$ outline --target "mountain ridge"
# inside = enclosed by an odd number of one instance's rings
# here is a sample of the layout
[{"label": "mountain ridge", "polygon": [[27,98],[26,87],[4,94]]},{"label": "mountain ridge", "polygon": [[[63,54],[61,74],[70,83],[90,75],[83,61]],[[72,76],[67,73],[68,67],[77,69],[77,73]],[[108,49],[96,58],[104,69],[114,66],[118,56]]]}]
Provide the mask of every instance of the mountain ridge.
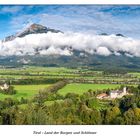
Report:
[{"label": "mountain ridge", "polygon": [[35,24],[32,24],[24,30],[15,34],[16,35],[11,35],[4,38],[3,42],[11,41],[18,37],[21,38],[27,36],[25,35],[33,34],[46,33],[50,32],[55,33],[61,32],[62,34],[62,31],[54,29],[52,29],[42,25],[34,23]]}]

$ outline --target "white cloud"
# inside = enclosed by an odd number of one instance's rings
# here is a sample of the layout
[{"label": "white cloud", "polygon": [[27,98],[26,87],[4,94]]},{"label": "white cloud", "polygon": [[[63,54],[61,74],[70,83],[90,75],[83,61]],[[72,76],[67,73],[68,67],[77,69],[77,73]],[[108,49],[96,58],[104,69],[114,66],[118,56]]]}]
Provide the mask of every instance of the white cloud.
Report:
[{"label": "white cloud", "polygon": [[21,6],[7,6],[3,7],[0,11],[1,12],[5,13],[9,13],[14,14],[22,10],[24,8]]},{"label": "white cloud", "polygon": [[140,40],[135,40],[135,39],[118,36],[113,35],[105,36],[89,34],[75,33],[64,33],[66,34],[60,33],[54,33],[48,32],[50,33],[36,34],[31,34],[26,36],[22,38],[16,38],[15,40],[7,42],[1,42],[0,40],[0,54],[1,56],[6,55],[26,55],[26,54],[30,55],[34,55],[38,53],[42,55],[68,55],[66,56],[72,55],[72,50],[76,50],[83,51],[90,54],[96,54],[106,56],[113,54],[118,56],[121,55],[120,52],[123,52],[125,55],[130,57],[135,56],[140,57]]},{"label": "white cloud", "polygon": [[[105,9],[108,7],[106,6],[77,6],[79,7],[73,6],[67,6],[61,7],[60,5],[60,8],[56,10],[55,8],[50,10],[53,12],[48,12],[48,9],[44,7],[41,12],[35,13],[37,14],[29,13],[23,13],[17,16],[14,16],[11,20],[11,28],[14,28],[14,30],[20,29],[24,27],[25,24],[32,23],[37,23],[53,28],[59,29],[63,31],[72,31],[96,33],[106,33],[110,34],[115,33],[121,33],[127,35],[125,36],[130,36],[139,37],[140,32],[139,27],[140,29],[139,24],[140,18],[134,14],[133,19],[132,21],[132,17],[127,17],[127,15],[123,17],[116,16],[114,15],[110,12],[105,12],[100,9]],[[118,11],[114,12],[117,13],[117,12]],[[116,9],[111,9],[114,10]]]},{"label": "white cloud", "polygon": [[124,54],[129,57],[133,57],[133,55],[126,53]]},{"label": "white cloud", "polygon": [[[5,34],[1,32],[1,38],[5,36],[6,33],[8,35],[18,31],[19,31],[27,25],[31,24],[32,23],[38,23],[46,26],[52,28],[58,29],[64,31],[84,32],[93,33],[106,33],[110,34],[115,33],[120,33],[125,35],[126,36],[136,37],[139,38],[140,30],[140,25],[139,27],[140,19],[140,11],[137,6],[110,6],[104,5],[106,6],[90,5],[64,5],[66,6],[60,5],[56,6],[56,5],[52,6],[47,5],[43,6],[3,6],[0,8],[0,12],[6,14],[10,17],[8,22],[8,20],[7,19],[8,27],[6,23],[5,28],[6,29],[7,27],[7,30],[5,30]],[[0,20],[4,21],[6,19],[4,18]],[[8,13],[12,13],[12,15],[10,14]]]},{"label": "white cloud", "polygon": [[109,48],[104,47],[100,47],[98,48],[96,53],[100,55],[108,56],[112,53],[107,49]]},{"label": "white cloud", "polygon": [[117,56],[118,56],[122,55],[118,52],[115,52],[113,53]]}]

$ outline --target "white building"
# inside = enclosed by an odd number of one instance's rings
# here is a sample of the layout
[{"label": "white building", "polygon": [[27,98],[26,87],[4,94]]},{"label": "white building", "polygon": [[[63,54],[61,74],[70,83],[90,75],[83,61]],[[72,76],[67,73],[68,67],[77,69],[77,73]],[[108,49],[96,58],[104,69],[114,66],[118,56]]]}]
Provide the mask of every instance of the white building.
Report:
[{"label": "white building", "polygon": [[1,91],[2,90],[6,90],[9,89],[9,85],[5,83],[4,85],[0,86]]},{"label": "white building", "polygon": [[114,90],[109,93],[110,98],[119,98],[123,97],[123,96],[128,94],[125,86],[123,89],[123,91],[118,90]]}]

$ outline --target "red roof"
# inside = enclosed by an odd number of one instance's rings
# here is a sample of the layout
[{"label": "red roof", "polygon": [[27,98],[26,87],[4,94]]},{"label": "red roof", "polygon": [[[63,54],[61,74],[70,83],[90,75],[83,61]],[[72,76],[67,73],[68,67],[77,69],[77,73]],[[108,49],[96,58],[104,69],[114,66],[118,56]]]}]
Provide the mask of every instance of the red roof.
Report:
[{"label": "red roof", "polygon": [[98,94],[97,97],[104,97],[109,96],[105,93],[100,93],[102,94]]}]

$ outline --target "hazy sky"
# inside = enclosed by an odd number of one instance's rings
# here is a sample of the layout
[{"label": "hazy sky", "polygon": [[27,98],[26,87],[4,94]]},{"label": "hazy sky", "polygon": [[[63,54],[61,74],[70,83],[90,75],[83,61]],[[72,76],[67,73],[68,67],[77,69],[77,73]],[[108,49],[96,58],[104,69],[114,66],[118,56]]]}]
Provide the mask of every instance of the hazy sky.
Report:
[{"label": "hazy sky", "polygon": [[9,5],[5,6],[0,6],[0,39],[2,39],[6,36],[13,34],[22,30],[28,26],[33,23],[38,23],[44,25],[48,27],[65,31],[82,32],[98,34],[103,33],[113,34],[120,33],[125,35],[126,36],[137,38],[140,38],[140,6],[121,6],[115,5],[117,6],[99,5],[56,5],[28,6],[12,6]]}]

